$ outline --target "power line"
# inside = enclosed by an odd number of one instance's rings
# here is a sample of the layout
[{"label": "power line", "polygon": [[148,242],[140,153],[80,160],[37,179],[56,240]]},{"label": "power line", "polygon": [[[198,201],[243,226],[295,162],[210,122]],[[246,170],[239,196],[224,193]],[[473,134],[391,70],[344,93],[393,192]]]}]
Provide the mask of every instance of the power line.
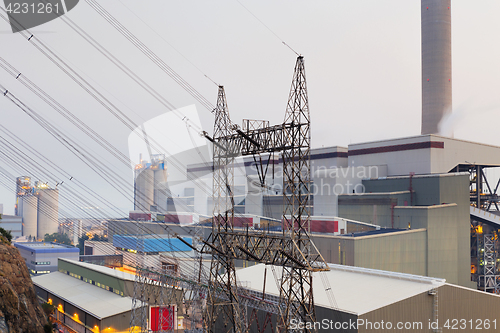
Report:
[{"label": "power line", "polygon": [[89,5],[121,34],[126,38],[138,49],[159,67],[164,72],[168,75],[186,91],[208,110],[211,111],[214,109],[214,105],[203,96],[177,73],[160,58],[139,39],[134,35],[108,12],[94,0],[85,0]]},{"label": "power line", "polygon": [[301,55],[298,53],[289,45],[279,36],[269,27],[253,13],[245,6],[238,0],[235,0],[249,13],[258,21],[269,31],[277,38],[281,41],[281,43],[287,47],[298,56]]},{"label": "power line", "polygon": [[206,78],[216,85],[218,87],[219,85],[213,80],[203,71],[184,55],[161,35],[149,25],[149,24],[136,14],[136,12],[132,10],[120,0],[118,0],[123,6],[129,10],[131,14],[132,14],[137,18],[153,32],[175,51],[180,55],[196,69]]}]

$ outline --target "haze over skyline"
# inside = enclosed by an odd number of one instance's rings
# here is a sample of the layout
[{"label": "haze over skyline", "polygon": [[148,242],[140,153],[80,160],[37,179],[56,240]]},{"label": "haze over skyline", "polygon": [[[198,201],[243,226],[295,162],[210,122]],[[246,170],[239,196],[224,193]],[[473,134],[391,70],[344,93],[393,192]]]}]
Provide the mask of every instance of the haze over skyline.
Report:
[{"label": "haze over skyline", "polygon": [[[419,135],[421,122],[420,1],[378,0],[300,2],[296,1],[197,1],[169,2],[154,0],[146,4],[128,0],[113,0],[100,4],[211,103],[216,104],[217,88],[205,75],[225,87],[232,121],[240,125],[243,118],[266,119],[275,124],[283,121],[296,55],[242,6],[246,7],[297,52],[304,55],[312,123],[312,148]],[[493,0],[475,2],[455,0],[452,5],[453,114],[446,124],[447,135],[452,128],[455,138],[497,145],[500,141],[494,134],[500,117],[500,98],[498,93],[500,72],[500,48],[496,42],[500,33],[500,2]],[[128,157],[128,137],[131,131],[92,98],[19,34],[13,34],[8,23],[0,20],[1,57],[54,98]],[[86,42],[60,18],[29,30],[78,72],[134,122],[140,124],[168,111]],[[72,20],[178,109],[194,104],[200,117],[202,129],[211,133],[214,119],[209,111],[188,94],[116,31],[83,0],[64,17]],[[124,214],[134,206],[118,190],[106,183],[9,100],[1,95],[2,125],[20,136],[49,161],[59,166],[82,184],[106,197]],[[121,163],[78,130],[0,67],[0,84],[62,132],[66,133],[98,156],[104,168],[108,168],[127,181],[124,185],[131,199],[133,181],[130,166]],[[4,203],[4,213],[13,214],[15,192],[12,185],[0,186],[0,203]],[[9,152],[0,147],[5,153],[1,166],[14,176],[37,176],[8,159]],[[67,175],[54,175],[68,184]],[[69,207],[70,214],[80,216]]]}]

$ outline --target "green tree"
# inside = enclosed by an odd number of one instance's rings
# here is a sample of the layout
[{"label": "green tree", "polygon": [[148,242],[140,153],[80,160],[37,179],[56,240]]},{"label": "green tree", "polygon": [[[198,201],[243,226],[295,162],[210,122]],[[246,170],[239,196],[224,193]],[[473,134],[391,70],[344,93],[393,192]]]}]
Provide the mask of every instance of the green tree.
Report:
[{"label": "green tree", "polygon": [[4,237],[5,237],[8,242],[9,243],[10,243],[12,239],[12,235],[10,230],[6,230],[0,227],[0,234]]},{"label": "green tree", "polygon": [[44,329],[44,333],[52,333],[53,331],[53,329],[51,325],[49,324],[45,324],[43,328]]},{"label": "green tree", "polygon": [[71,245],[72,245],[71,241],[68,236],[67,234],[54,233],[49,235],[48,232],[46,235],[45,233],[44,240],[46,242],[56,242],[60,244]]},{"label": "green tree", "polygon": [[47,316],[47,317],[51,316],[54,312],[56,308],[55,307],[55,306],[49,303],[42,303],[42,308],[45,313]]}]

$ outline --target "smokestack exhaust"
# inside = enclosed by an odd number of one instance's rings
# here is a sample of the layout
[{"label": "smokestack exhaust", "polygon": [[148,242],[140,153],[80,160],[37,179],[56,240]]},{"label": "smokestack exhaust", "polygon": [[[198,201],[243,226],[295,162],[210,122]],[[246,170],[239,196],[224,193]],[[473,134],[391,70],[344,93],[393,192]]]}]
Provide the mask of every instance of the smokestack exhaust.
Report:
[{"label": "smokestack exhaust", "polygon": [[422,121],[421,134],[435,134],[439,133],[439,124],[443,118],[452,111],[452,96],[451,43],[451,0],[421,0],[421,26],[422,56]]}]

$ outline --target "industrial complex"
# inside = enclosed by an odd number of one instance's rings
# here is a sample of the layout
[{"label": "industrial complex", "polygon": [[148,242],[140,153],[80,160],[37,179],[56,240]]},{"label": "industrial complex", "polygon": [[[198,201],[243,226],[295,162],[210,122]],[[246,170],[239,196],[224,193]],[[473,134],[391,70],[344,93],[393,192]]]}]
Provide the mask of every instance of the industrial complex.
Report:
[{"label": "industrial complex", "polygon": [[[54,320],[74,332],[186,332],[380,332],[447,332],[459,325],[465,331],[488,330],[499,331],[500,285],[500,212],[499,187],[500,147],[440,135],[440,124],[452,109],[451,30],[451,0],[421,0],[422,62],[422,119],[420,135],[311,149],[311,127],[304,56],[297,57],[283,122],[272,126],[267,120],[244,119],[240,127],[231,120],[224,86],[218,86],[213,133],[200,133],[208,144],[170,157],[152,153],[148,143],[153,140],[143,127],[140,131],[148,148],[149,159],[141,157],[134,169],[134,205],[127,218],[108,218],[100,227],[104,238],[85,241],[82,249],[55,243],[15,242],[32,275],[39,300],[55,306]],[[85,233],[82,219],[58,219],[59,190],[25,176],[17,178],[16,216],[2,216],[0,226],[11,231],[14,238],[25,236],[35,240],[59,231],[68,234],[76,246]]]}]

